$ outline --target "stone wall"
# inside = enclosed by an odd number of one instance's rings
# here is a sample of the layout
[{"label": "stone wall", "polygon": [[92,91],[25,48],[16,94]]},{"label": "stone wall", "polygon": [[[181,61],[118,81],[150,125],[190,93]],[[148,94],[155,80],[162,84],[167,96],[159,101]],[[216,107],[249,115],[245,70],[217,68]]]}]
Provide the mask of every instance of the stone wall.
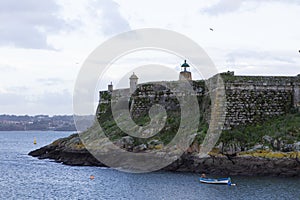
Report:
[{"label": "stone wall", "polygon": [[[226,73],[222,73],[221,76],[224,82],[226,98],[225,129],[229,129],[236,126],[245,124],[261,122],[269,118],[287,113],[297,109],[300,107],[300,76],[293,77],[263,76],[234,76],[234,72],[228,72]],[[151,105],[155,103],[163,104],[168,109],[178,109],[178,105],[176,105],[176,96],[183,96],[188,94],[176,89],[176,81],[174,82],[161,82],[142,84],[138,85],[136,92],[131,96],[129,94],[128,89],[113,91],[116,93],[111,96],[109,92],[105,91],[100,92],[103,96],[100,100],[98,112],[106,105],[108,105],[110,100],[115,101],[121,97],[130,102],[129,107],[134,115],[137,116],[147,113]],[[205,82],[203,81],[191,81],[195,93],[192,94],[197,96],[201,110],[209,122],[210,118],[209,117],[210,103],[202,97],[210,97],[210,90],[208,89],[216,77],[216,76]],[[174,90],[164,87],[164,85],[172,85]]]},{"label": "stone wall", "polygon": [[260,122],[265,120],[265,119],[280,115],[290,112],[293,108],[297,108],[299,101],[299,80],[295,77],[288,77],[244,76],[232,76],[234,75],[223,74],[225,85],[227,108],[225,127],[228,128],[243,124]]},{"label": "stone wall", "polygon": [[294,107],[298,109],[299,112],[300,104],[300,75],[297,75],[297,77],[295,77],[293,84],[293,101]]}]

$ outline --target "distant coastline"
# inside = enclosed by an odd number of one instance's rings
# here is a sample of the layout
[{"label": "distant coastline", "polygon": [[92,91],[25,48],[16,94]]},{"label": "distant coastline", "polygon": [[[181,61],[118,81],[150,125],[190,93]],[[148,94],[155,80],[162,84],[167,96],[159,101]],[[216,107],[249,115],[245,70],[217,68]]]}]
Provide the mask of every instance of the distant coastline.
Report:
[{"label": "distant coastline", "polygon": [[32,130],[45,131],[49,130],[56,131],[75,131],[76,129],[73,119],[73,115],[54,115],[56,116],[40,115],[31,116],[25,115],[20,116],[14,115],[9,115],[3,114],[5,115],[0,115],[0,131],[23,131]]},{"label": "distant coastline", "polygon": [[[37,115],[33,116],[25,115],[11,115],[4,114],[0,115],[0,131],[76,131],[76,127],[74,122],[73,115],[56,115],[52,116],[46,115]],[[90,116],[86,115],[88,116],[82,116],[83,121],[87,117],[92,117],[94,116]]]}]

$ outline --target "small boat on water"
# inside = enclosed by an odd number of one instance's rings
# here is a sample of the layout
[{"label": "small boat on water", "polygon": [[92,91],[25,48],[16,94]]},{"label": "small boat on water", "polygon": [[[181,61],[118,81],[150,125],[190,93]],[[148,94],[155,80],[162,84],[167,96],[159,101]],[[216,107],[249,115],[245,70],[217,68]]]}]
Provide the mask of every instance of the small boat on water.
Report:
[{"label": "small boat on water", "polygon": [[231,185],[231,181],[230,177],[226,178],[221,178],[215,179],[200,177],[199,180],[201,183],[214,184],[224,184]]}]

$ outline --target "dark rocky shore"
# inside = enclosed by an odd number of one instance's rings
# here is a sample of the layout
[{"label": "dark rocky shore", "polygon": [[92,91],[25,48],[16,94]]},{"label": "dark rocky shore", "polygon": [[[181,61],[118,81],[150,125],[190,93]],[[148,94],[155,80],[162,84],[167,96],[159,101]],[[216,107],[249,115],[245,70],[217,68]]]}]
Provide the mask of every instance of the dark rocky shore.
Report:
[{"label": "dark rocky shore", "polygon": [[[195,152],[193,153],[186,153],[179,159],[163,169],[163,170],[171,171],[205,173],[210,174],[227,176],[232,175],[255,176],[274,176],[291,177],[300,176],[300,158],[298,158],[298,154],[293,157],[270,158],[248,155],[233,155],[229,156],[221,155],[211,155],[201,159]],[[92,156],[78,141],[80,140],[77,134],[70,135],[71,136],[57,140],[50,144],[34,151],[30,152],[29,155],[43,159],[52,159],[56,161],[67,165],[82,166],[106,166]]]}]

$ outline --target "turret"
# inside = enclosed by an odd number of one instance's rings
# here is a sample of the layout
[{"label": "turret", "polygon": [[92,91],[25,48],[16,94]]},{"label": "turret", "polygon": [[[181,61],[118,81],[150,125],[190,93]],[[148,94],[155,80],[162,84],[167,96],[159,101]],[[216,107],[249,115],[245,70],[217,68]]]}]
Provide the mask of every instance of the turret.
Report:
[{"label": "turret", "polygon": [[181,68],[183,68],[183,70],[181,70],[179,77],[179,80],[192,80],[192,76],[190,71],[186,71],[188,70],[186,69],[190,67],[188,63],[187,63],[185,59],[184,62],[181,66]]},{"label": "turret", "polygon": [[130,93],[132,93],[136,90],[138,82],[138,78],[135,74],[134,71],[132,75],[131,75],[129,79],[130,79]]},{"label": "turret", "polygon": [[108,83],[108,90],[109,92],[113,92],[113,86],[112,81],[109,85]]}]

